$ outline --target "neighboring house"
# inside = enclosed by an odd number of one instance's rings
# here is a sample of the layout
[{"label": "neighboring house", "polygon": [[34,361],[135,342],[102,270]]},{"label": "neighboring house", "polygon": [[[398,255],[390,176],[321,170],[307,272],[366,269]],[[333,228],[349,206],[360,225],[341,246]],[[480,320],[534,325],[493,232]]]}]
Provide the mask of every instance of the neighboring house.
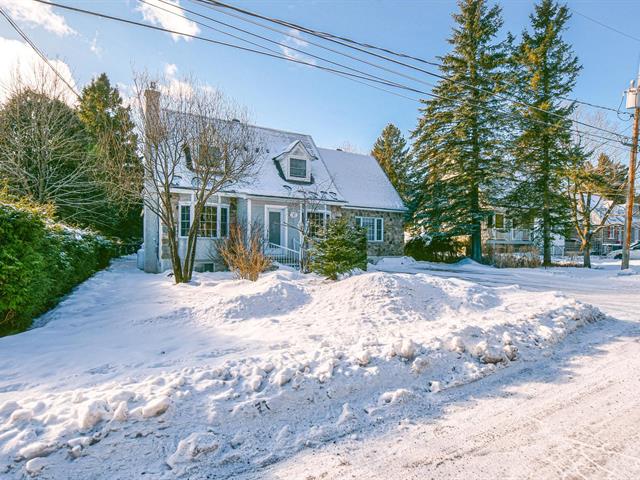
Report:
[{"label": "neighboring house", "polygon": [[[605,226],[593,236],[591,253],[595,255],[605,255],[613,250],[621,248],[624,237],[624,230],[626,215],[626,204],[619,204],[614,207],[605,222]],[[594,228],[602,223],[602,219],[608,210],[611,204],[609,200],[601,199],[594,195],[592,201],[594,204],[591,221]],[[640,240],[640,210],[638,206],[634,206],[632,223],[631,244]],[[580,241],[576,232],[572,228],[572,233],[567,240],[567,244],[566,255],[576,255],[580,253]]]},{"label": "neighboring house", "polygon": [[[504,209],[496,209],[482,224],[482,233],[483,243],[488,247],[493,249],[497,252],[517,252],[529,249],[535,247],[539,248],[538,242],[534,240],[534,223],[530,220],[516,219],[509,217]],[[552,255],[557,256],[564,255],[565,244],[565,240],[562,236],[553,234],[552,239]]]},{"label": "neighboring house", "polygon": [[[370,257],[403,255],[405,206],[376,160],[370,156],[317,148],[311,136],[267,128],[251,127],[259,141],[259,161],[255,174],[245,182],[225,188],[211,199],[201,217],[200,233],[196,251],[196,270],[216,270],[225,268],[215,255],[215,241],[228,235],[230,223],[237,222],[250,228],[261,228],[267,243],[266,252],[275,259],[298,259],[301,243],[300,226],[303,214],[317,225],[324,225],[329,218],[348,216],[353,222],[366,228],[368,241],[367,252]],[[175,213],[179,221],[178,232],[168,232],[150,208],[144,208],[144,243],[139,255],[138,266],[149,272],[163,272],[171,267],[168,245],[168,234],[178,235],[180,252],[186,252],[186,237],[193,218],[193,178],[186,157],[170,190],[175,194]]]}]

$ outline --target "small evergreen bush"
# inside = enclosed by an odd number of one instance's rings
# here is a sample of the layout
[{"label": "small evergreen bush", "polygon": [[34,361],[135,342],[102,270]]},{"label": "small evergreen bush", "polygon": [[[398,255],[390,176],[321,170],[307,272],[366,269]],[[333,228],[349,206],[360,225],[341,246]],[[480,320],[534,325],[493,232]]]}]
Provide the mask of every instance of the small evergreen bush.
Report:
[{"label": "small evergreen bush", "polygon": [[405,255],[413,258],[419,261],[425,261],[453,263],[463,258],[464,246],[464,242],[452,237],[436,236],[431,238],[427,237],[419,236],[413,238],[406,243],[404,249]]},{"label": "small evergreen bush", "polygon": [[98,270],[107,267],[116,250],[113,242],[88,232],[53,223],[50,209],[22,203],[11,203],[0,197],[0,336],[23,331],[30,326],[32,319],[52,307],[77,284],[85,280]]},{"label": "small evergreen bush", "polygon": [[366,271],[367,263],[367,242],[365,229],[350,224],[345,216],[328,222],[325,238],[316,241],[311,251],[311,270],[333,280],[338,278],[339,274],[358,268]]}]

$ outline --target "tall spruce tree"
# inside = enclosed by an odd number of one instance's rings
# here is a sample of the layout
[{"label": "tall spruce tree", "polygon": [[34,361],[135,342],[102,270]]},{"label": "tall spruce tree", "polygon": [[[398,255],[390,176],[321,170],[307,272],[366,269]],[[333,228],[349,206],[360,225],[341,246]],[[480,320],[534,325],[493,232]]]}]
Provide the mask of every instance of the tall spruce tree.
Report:
[{"label": "tall spruce tree", "polygon": [[96,187],[106,196],[108,213],[107,217],[111,219],[110,226],[102,228],[105,232],[123,238],[141,236],[141,225],[140,212],[142,204],[139,196],[130,194],[137,190],[131,186],[138,185],[142,188],[141,165],[137,150],[137,139],[129,108],[125,107],[118,89],[112,86],[107,75],[102,73],[83,89],[78,109],[78,115],[85,127],[90,139],[90,158],[94,163]]},{"label": "tall spruce tree", "polygon": [[499,5],[489,7],[485,0],[459,0],[459,12],[453,15],[456,24],[449,41],[454,50],[441,58],[441,72],[444,77],[433,90],[434,98],[423,101],[422,115],[413,134],[414,144],[415,171],[420,183],[413,205],[416,226],[430,235],[441,236],[470,236],[470,256],[479,262],[482,258],[481,224],[495,198],[500,192],[499,186],[504,166],[501,148],[505,121],[499,110],[501,99],[496,93],[503,87],[504,68],[508,56],[509,38],[502,41],[496,39],[503,22]]},{"label": "tall spruce tree", "polygon": [[515,47],[513,56],[514,82],[518,89],[518,97],[526,106],[519,104],[514,105],[518,126],[517,137],[513,145],[516,167],[522,177],[512,196],[514,205],[538,218],[536,233],[543,246],[543,265],[551,265],[551,250],[554,233],[563,234],[567,228],[570,210],[565,192],[564,175],[572,160],[571,127],[571,115],[576,106],[561,99],[572,91],[581,67],[570,45],[564,41],[562,34],[570,17],[568,8],[552,0],[542,0],[535,7],[530,17],[531,23],[530,31],[523,31],[521,43]]},{"label": "tall spruce tree", "polygon": [[394,125],[390,123],[383,130],[381,134],[374,145],[370,155],[374,156],[403,200],[407,201],[410,190],[409,183],[410,174],[409,176],[410,159],[409,150],[407,143],[400,130]]}]

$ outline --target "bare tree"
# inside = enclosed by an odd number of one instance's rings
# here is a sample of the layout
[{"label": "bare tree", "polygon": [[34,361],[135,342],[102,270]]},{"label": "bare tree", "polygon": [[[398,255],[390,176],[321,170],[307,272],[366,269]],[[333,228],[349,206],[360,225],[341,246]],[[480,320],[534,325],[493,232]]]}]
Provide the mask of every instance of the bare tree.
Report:
[{"label": "bare tree", "polygon": [[[144,178],[142,195],[145,206],[159,217],[168,234],[168,243],[174,276],[176,283],[189,282],[192,276],[202,213],[208,200],[223,189],[247,180],[254,172],[260,157],[260,145],[254,129],[248,125],[246,112],[225,97],[218,91],[189,79],[157,82],[145,74],[136,76],[135,82],[137,118],[139,122],[139,137],[145,147],[143,166]],[[178,221],[175,208],[178,196],[174,188],[181,185],[189,187],[193,200],[193,219],[187,235],[185,254],[180,258],[178,240]]]},{"label": "bare tree", "polygon": [[[567,176],[567,193],[571,210],[572,222],[580,241],[580,249],[583,254],[583,266],[591,269],[591,251],[594,238],[606,225],[612,213],[616,207],[625,201],[625,191],[627,179],[624,166],[614,158],[615,152],[607,150],[606,145],[584,137],[575,138],[575,144],[573,148],[573,162]],[[589,118],[589,123],[610,129],[615,127],[607,124],[603,117],[598,114]]]},{"label": "bare tree", "polygon": [[67,88],[58,78],[43,67],[34,67],[33,78],[28,81],[17,75],[13,79],[8,98],[0,110],[0,175],[13,195],[29,198],[37,203],[54,205],[59,216],[68,221],[80,221],[89,219],[94,224],[100,224],[100,216],[104,214],[102,208],[107,200],[94,181],[95,176],[94,165],[88,158],[86,132],[75,112],[66,102],[68,98]]}]

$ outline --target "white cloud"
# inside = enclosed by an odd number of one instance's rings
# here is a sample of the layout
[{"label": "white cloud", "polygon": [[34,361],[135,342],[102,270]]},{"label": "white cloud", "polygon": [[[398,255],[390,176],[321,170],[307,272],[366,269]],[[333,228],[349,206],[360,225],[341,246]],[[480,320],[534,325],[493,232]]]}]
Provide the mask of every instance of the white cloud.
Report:
[{"label": "white cloud", "polygon": [[4,9],[18,22],[25,22],[29,24],[42,27],[49,31],[61,36],[70,35],[76,33],[67,23],[64,17],[55,13],[50,5],[46,5],[29,0],[0,0],[0,7]]},{"label": "white cloud", "polygon": [[191,96],[193,93],[193,86],[188,82],[177,77],[178,69],[177,64],[165,64],[164,71],[165,77],[159,88],[162,93],[171,96],[178,96],[182,95]]},{"label": "white cloud", "polygon": [[[146,0],[147,3],[140,3],[136,10],[141,12],[145,20],[163,28],[191,35],[197,35],[200,31],[197,24],[186,18],[184,11],[180,8],[180,0],[164,0],[172,4],[171,6],[156,0]],[[172,33],[171,36],[176,42],[182,38],[187,41],[192,40],[188,36]]]},{"label": "white cloud", "polygon": [[[50,68],[27,44],[20,41],[0,37],[0,74],[0,104],[6,99],[15,80],[19,78],[22,83],[38,87],[42,87],[42,78],[37,74],[43,71],[46,75],[45,80],[50,78],[52,82],[56,75]],[[48,59],[51,63],[67,82],[77,90],[76,83],[69,67],[65,62],[55,59]],[[76,101],[76,97],[63,83],[60,87],[60,92],[67,103],[71,104]]]},{"label": "white cloud", "polygon": [[280,48],[284,55],[292,59],[297,60],[316,65],[316,60],[292,49],[289,47],[294,47],[298,49],[302,49],[310,44],[301,37],[298,30],[293,29],[289,29],[287,38],[286,36],[282,43],[285,45],[280,45]]},{"label": "white cloud", "polygon": [[94,36],[90,43],[90,48],[91,52],[95,54],[97,57],[101,58],[102,56],[102,49],[99,45],[98,43],[98,39],[99,35],[97,30]]},{"label": "white cloud", "polygon": [[165,75],[168,77],[173,77],[177,74],[178,68],[176,64],[165,64],[165,69],[164,67]]}]

